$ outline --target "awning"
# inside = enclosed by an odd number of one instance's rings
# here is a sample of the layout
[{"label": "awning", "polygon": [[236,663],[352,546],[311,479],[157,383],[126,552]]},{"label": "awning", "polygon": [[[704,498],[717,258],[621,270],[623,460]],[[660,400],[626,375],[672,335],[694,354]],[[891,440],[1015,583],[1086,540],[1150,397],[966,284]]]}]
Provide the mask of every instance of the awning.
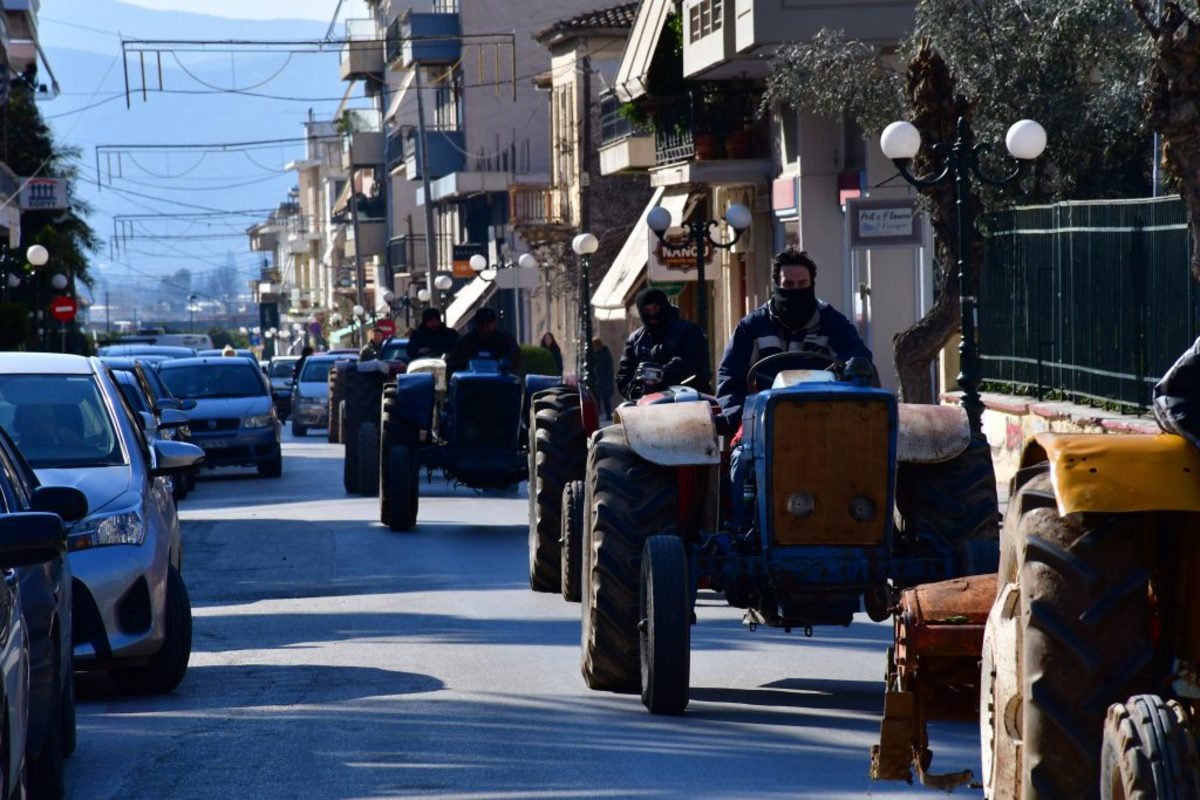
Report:
[{"label": "awning", "polygon": [[[403,104],[410,86],[414,79],[415,71],[410,69],[406,71],[406,75],[402,83],[393,90],[392,98],[386,111],[384,118],[384,123],[390,123],[394,121],[398,114]],[[415,107],[413,112],[415,115]]]},{"label": "awning", "polygon": [[459,291],[451,304],[445,311],[445,323],[448,327],[456,329],[467,324],[473,315],[476,309],[484,304],[495,290],[495,284],[477,277]]},{"label": "awning", "polygon": [[322,262],[326,267],[330,267],[334,266],[333,258],[335,250],[344,246],[346,235],[346,224],[339,224],[334,227],[332,235],[329,238],[329,243],[323,254]]},{"label": "awning", "polygon": [[354,181],[348,179],[342,191],[338,196],[332,208],[331,213],[334,216],[339,215],[348,208],[350,198],[354,188]]},{"label": "awning", "polygon": [[676,222],[682,219],[690,193],[685,189],[677,189],[667,194],[665,187],[656,189],[650,201],[639,217],[622,248],[604,276],[592,299],[592,305],[597,319],[603,321],[617,321],[624,320],[635,291],[645,275],[648,260],[650,231],[646,219],[651,209],[660,205],[670,212],[672,220]]},{"label": "awning", "polygon": [[332,331],[329,336],[329,342],[331,346],[341,344],[341,340],[347,337],[351,337],[356,330],[356,326],[351,325]]},{"label": "awning", "polygon": [[651,62],[667,18],[673,12],[674,0],[642,0],[613,85],[618,98],[624,102],[628,102],[645,94],[647,90],[646,81]]}]

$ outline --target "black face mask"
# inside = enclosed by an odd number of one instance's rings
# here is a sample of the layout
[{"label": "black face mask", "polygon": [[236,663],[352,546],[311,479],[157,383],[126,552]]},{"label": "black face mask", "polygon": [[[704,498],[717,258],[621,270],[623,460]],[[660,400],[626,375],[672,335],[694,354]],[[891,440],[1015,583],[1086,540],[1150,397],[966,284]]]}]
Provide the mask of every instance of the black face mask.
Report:
[{"label": "black face mask", "polygon": [[798,329],[806,324],[817,310],[817,304],[814,285],[801,289],[782,289],[776,286],[773,291],[773,305],[775,313],[789,328]]}]

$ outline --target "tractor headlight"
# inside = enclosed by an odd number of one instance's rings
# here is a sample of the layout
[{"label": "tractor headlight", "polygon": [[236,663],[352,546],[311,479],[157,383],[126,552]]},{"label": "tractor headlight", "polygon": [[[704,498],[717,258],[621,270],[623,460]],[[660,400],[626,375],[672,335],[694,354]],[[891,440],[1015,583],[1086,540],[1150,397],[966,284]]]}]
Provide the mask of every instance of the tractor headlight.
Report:
[{"label": "tractor headlight", "polygon": [[788,498],[787,507],[788,513],[797,518],[803,519],[811,515],[815,508],[815,499],[811,493],[803,491],[799,491],[791,494]]},{"label": "tractor headlight", "polygon": [[269,414],[252,415],[245,417],[242,422],[242,427],[247,429],[260,428],[267,428],[272,426],[274,420],[273,415]]},{"label": "tractor headlight", "polygon": [[87,518],[72,526],[68,539],[68,549],[73,551],[103,546],[127,544],[132,545],[141,545],[145,537],[145,526],[141,513],[134,509],[118,513]]},{"label": "tractor headlight", "polygon": [[848,509],[851,518],[861,523],[870,521],[875,515],[876,511],[875,504],[868,498],[860,494],[851,500]]}]

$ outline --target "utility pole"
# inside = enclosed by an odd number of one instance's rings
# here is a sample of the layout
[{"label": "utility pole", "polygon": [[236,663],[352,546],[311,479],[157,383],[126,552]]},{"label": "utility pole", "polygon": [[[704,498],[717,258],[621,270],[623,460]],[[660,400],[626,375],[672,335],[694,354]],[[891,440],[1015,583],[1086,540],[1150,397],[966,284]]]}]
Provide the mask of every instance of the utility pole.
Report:
[{"label": "utility pole", "polygon": [[428,159],[428,146],[423,97],[422,67],[419,62],[414,64],[418,117],[418,136],[419,158],[424,200],[423,207],[426,231],[425,238],[427,266],[426,287],[429,293],[431,306],[440,309],[442,304],[440,294],[435,288],[434,281],[436,269],[437,253]]},{"label": "utility pole", "polygon": [[105,294],[106,327],[106,332],[110,337],[112,332],[111,323],[111,306],[109,290],[106,287]]}]

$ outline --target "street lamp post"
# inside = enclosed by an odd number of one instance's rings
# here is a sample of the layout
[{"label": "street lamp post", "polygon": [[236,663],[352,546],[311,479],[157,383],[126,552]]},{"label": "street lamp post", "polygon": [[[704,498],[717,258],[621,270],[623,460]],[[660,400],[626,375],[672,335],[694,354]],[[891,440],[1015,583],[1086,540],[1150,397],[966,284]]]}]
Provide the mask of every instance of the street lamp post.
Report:
[{"label": "street lamp post", "polygon": [[582,349],[582,358],[577,354],[576,362],[582,369],[581,383],[591,397],[596,397],[594,357],[591,347],[593,334],[591,302],[590,256],[596,252],[599,244],[596,236],[588,232],[584,232],[575,236],[572,241],[572,249],[578,257],[580,266],[579,299],[578,312],[580,316],[580,341],[579,345]]},{"label": "street lamp post", "polygon": [[957,264],[960,293],[960,370],[957,380],[962,393],[962,405],[967,415],[972,437],[981,438],[983,405],[979,392],[982,368],[977,336],[978,298],[972,293],[973,285],[968,279],[970,266],[967,250],[975,222],[971,215],[969,202],[972,176],[983,183],[999,187],[1013,183],[1022,176],[1030,163],[1041,155],[1046,145],[1046,132],[1040,124],[1032,120],[1019,120],[1009,128],[1005,139],[1008,152],[1018,163],[1007,175],[993,176],[984,171],[979,160],[979,154],[993,148],[991,144],[971,144],[966,118],[958,117],[955,141],[947,148],[942,144],[935,145],[935,152],[943,153],[944,165],[940,173],[929,177],[914,176],[908,169],[909,162],[917,155],[922,143],[916,126],[904,121],[892,122],[882,133],[880,141],[884,155],[892,160],[905,180],[918,189],[934,188],[953,181],[955,186],[957,225]]},{"label": "street lamp post", "polygon": [[746,206],[735,203],[728,206],[725,216],[725,221],[733,231],[733,237],[723,242],[713,238],[711,230],[719,225],[719,221],[700,218],[683,224],[689,244],[673,245],[663,239],[672,222],[670,212],[659,205],[647,214],[647,223],[658,239],[664,250],[686,250],[689,246],[695,248],[697,279],[697,321],[704,339],[706,365],[711,369],[711,356],[708,332],[708,302],[705,269],[706,256],[708,247],[728,250],[737,242],[752,222],[752,214]]},{"label": "street lamp post", "polygon": [[[41,282],[35,279],[33,283],[36,313],[35,320],[38,327],[38,339],[39,347],[45,347],[46,343],[44,324],[45,316],[42,307]],[[49,251],[43,245],[35,244],[26,249],[26,259],[32,268],[36,269],[45,266],[49,260]]]},{"label": "street lamp post", "polygon": [[[515,264],[509,260],[503,260],[498,264],[494,266],[489,265],[486,257],[478,253],[471,256],[470,263],[471,268],[479,278],[487,282],[495,281],[501,269],[510,269],[517,267],[528,269],[537,267],[538,263],[535,256],[530,253],[525,253],[520,256]],[[514,283],[514,300],[516,337],[519,342],[522,338],[522,316],[519,280]]]}]

